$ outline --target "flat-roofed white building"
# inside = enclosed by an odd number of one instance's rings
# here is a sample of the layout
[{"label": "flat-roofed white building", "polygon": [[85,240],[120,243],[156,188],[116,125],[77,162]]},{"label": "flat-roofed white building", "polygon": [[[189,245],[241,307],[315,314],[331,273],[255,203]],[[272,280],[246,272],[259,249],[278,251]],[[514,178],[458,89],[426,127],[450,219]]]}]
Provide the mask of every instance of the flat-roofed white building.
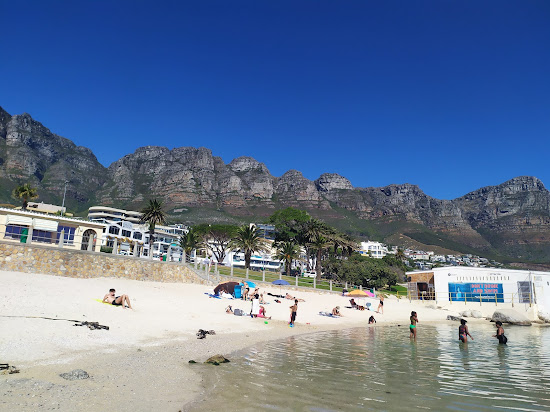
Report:
[{"label": "flat-roofed white building", "polygon": [[379,242],[368,241],[366,242],[361,242],[361,248],[358,252],[364,256],[368,256],[376,258],[382,258],[388,254],[387,246]]},{"label": "flat-roofed white building", "polygon": [[79,250],[100,251],[101,242],[95,240],[102,237],[105,225],[100,223],[49,214],[33,212],[28,210],[20,210],[0,208],[0,240],[16,243],[35,244],[54,247],[61,247],[73,250]]},{"label": "flat-roofed white building", "polygon": [[491,268],[466,267],[462,266],[447,266],[424,271],[407,272],[409,292],[413,299],[421,298],[431,300],[436,300],[440,303],[451,303],[456,302],[498,305],[499,303],[514,304],[518,308],[523,306],[534,307],[534,312],[550,314],[550,272]]}]

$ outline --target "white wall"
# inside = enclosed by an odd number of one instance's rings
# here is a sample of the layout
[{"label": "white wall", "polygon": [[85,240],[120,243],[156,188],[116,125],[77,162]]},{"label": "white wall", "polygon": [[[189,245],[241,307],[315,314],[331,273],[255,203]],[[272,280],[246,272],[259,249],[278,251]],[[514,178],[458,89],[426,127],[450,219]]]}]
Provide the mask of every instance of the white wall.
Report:
[{"label": "white wall", "polygon": [[519,303],[518,288],[518,281],[533,282],[534,298],[539,309],[550,313],[550,272],[515,270],[505,269],[462,267],[452,266],[433,269],[434,275],[434,283],[437,299],[443,302],[448,301],[449,283],[489,283],[502,284],[504,298],[504,302],[511,302],[513,298],[515,303]]}]

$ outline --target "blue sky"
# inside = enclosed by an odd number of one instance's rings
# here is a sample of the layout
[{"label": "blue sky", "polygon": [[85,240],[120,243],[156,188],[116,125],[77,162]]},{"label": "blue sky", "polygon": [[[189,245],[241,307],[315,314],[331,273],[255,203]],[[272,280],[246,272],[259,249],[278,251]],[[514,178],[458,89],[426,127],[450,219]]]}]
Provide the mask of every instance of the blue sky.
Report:
[{"label": "blue sky", "polygon": [[496,185],[518,175],[536,175],[550,188],[550,3],[546,1],[258,1],[17,1],[0,0],[0,25],[2,29],[2,51],[0,59],[0,106],[12,114],[29,113],[52,131],[91,149],[105,166],[144,145],[207,147],[227,162],[244,154],[263,162],[276,177],[293,168],[313,180],[326,171],[346,176],[356,188],[406,182],[416,184],[430,196],[451,199],[486,185]]}]

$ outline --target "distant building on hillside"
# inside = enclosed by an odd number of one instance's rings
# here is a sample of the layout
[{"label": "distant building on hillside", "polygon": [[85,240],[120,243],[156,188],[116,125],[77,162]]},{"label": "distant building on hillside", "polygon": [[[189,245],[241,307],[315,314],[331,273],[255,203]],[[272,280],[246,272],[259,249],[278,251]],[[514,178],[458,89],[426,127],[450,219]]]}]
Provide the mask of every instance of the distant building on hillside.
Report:
[{"label": "distant building on hillside", "polygon": [[[38,203],[34,202],[28,202],[27,209],[28,211],[32,211],[40,213],[51,214],[62,214],[65,216],[71,217],[74,215],[70,213],[66,213],[66,209],[67,208],[51,204],[47,204],[42,202]],[[16,207],[15,210],[22,210],[22,207]]]},{"label": "distant building on hillside", "polygon": [[361,242],[361,248],[358,252],[364,256],[368,256],[381,259],[389,253],[387,246],[379,242],[369,241],[365,242]]},{"label": "distant building on hillside", "polygon": [[110,222],[125,221],[137,224],[139,224],[142,216],[142,213],[135,211],[131,211],[120,209],[104,206],[93,206],[89,208],[88,216],[88,220],[93,221],[105,223]]}]

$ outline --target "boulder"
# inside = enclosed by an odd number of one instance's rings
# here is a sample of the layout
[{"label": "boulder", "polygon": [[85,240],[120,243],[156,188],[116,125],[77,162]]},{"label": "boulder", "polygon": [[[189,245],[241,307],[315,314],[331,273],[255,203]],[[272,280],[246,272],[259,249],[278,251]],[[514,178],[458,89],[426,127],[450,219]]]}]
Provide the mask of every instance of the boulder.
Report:
[{"label": "boulder", "polygon": [[483,317],[482,313],[480,311],[476,310],[472,310],[471,313],[471,317],[480,319],[481,318]]},{"label": "boulder", "polygon": [[218,365],[222,363],[226,363],[230,362],[229,360],[222,355],[215,355],[207,359],[205,363],[213,364],[214,365]]},{"label": "boulder", "polygon": [[461,312],[460,311],[460,316],[465,317],[472,317],[472,313],[471,310],[466,310]]},{"label": "boulder", "polygon": [[550,323],[550,313],[546,311],[539,311],[538,314],[539,319],[544,322],[546,323]]},{"label": "boulder", "polygon": [[514,310],[510,309],[497,309],[493,314],[491,318],[492,322],[500,321],[503,323],[507,323],[515,325],[529,326],[533,324],[526,316]]},{"label": "boulder", "polygon": [[80,380],[87,379],[89,378],[89,374],[85,371],[80,369],[77,369],[67,373],[63,373],[58,376],[62,377],[63,379],[70,380]]},{"label": "boulder", "polygon": [[455,321],[460,321],[460,317],[455,316],[451,315],[448,315],[446,319],[448,320]]}]

